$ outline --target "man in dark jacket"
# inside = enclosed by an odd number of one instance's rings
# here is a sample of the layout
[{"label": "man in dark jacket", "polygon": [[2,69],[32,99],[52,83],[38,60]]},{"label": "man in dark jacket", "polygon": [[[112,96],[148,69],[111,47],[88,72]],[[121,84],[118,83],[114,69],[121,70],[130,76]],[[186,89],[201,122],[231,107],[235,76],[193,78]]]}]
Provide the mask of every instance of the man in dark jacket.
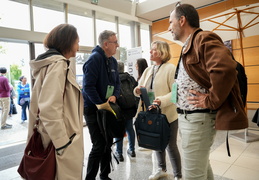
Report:
[{"label": "man in dark jacket", "polygon": [[236,62],[232,60],[231,53],[223,43],[220,37],[214,33],[207,31],[202,31],[199,27],[199,17],[197,11],[192,5],[186,4],[178,5],[171,14],[169,21],[169,30],[172,34],[174,40],[178,40],[183,43],[183,47],[177,68],[175,77],[176,81],[173,87],[173,99],[177,105],[179,129],[182,140],[182,147],[183,167],[185,180],[197,180],[206,179],[210,180],[214,179],[213,173],[209,162],[210,148],[213,143],[216,129],[226,130],[242,129],[248,127],[248,121],[244,110],[237,79]]},{"label": "man in dark jacket", "polygon": [[[89,155],[87,169],[86,180],[95,180],[97,174],[100,166],[100,180],[107,180],[111,179],[108,176],[110,172],[111,148],[106,146],[106,141],[102,135],[98,125],[96,113],[97,109],[96,105],[105,103],[107,101],[115,103],[117,98],[119,97],[120,89],[120,85],[119,76],[117,68],[117,61],[113,56],[116,52],[117,47],[119,47],[117,40],[116,34],[112,31],[104,30],[99,36],[99,45],[94,48],[91,55],[84,65],[83,68],[84,77],[83,78],[83,86],[84,108],[84,116],[89,129],[89,131],[92,143],[92,149]],[[109,144],[112,145],[113,138],[109,138]]]}]

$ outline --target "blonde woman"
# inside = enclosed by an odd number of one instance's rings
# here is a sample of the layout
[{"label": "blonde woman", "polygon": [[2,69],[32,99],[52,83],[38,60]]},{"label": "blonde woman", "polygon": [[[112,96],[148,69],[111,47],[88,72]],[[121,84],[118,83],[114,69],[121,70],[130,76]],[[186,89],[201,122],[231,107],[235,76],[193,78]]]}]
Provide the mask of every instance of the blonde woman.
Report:
[{"label": "blonde woman", "polygon": [[[178,116],[176,110],[176,106],[170,101],[171,97],[172,85],[174,81],[175,67],[174,65],[168,62],[171,57],[169,46],[166,42],[162,41],[156,41],[151,44],[150,56],[150,60],[155,64],[145,70],[140,78],[138,86],[134,90],[135,96],[141,96],[140,87],[145,87],[147,90],[149,95],[149,99],[154,103],[159,105],[163,114],[167,116],[168,121],[170,124],[171,131],[169,143],[166,149],[174,171],[175,180],[181,179],[182,175],[181,170],[181,160],[177,145],[178,120]],[[148,177],[151,180],[155,180],[165,176],[167,176],[166,160],[165,158],[166,152],[160,152],[156,151],[156,155],[158,163],[158,170]],[[141,101],[138,108],[138,113],[141,109]]]}]

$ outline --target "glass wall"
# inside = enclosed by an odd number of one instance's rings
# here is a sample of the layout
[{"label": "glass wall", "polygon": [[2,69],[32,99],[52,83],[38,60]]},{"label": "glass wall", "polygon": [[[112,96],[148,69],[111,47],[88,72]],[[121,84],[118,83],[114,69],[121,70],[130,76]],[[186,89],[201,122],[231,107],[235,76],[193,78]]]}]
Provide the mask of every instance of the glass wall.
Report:
[{"label": "glass wall", "polygon": [[[1,65],[2,67],[6,67],[8,71],[8,76],[9,82],[11,82],[15,87],[19,81],[18,78],[19,80],[20,75],[23,75],[27,77],[29,83],[30,81],[30,68],[29,64],[30,60],[29,51],[29,45],[25,43],[20,43],[6,42],[0,41],[0,53]],[[15,72],[11,72],[11,68],[16,68]]]},{"label": "glass wall", "polygon": [[142,52],[142,57],[146,59],[149,65],[150,65],[150,44],[151,44],[150,40],[150,36],[149,25],[146,25],[142,24],[141,26],[140,33],[141,39],[140,37],[141,41],[141,45],[143,53]]},{"label": "glass wall", "polygon": [[[104,30],[110,30],[118,33],[118,38],[120,47],[118,52],[120,56],[116,55],[116,58],[126,62],[126,53],[128,49],[132,48],[132,31],[131,27],[132,21],[119,17],[117,22],[115,15],[108,15],[103,12],[95,12],[95,17],[94,19],[92,10],[68,4],[66,5],[62,2],[50,0],[31,0],[32,4],[33,22],[30,22],[30,15],[29,0],[1,0],[0,13],[0,27],[6,27],[14,29],[20,29],[28,31],[33,31],[47,33],[51,31],[57,25],[65,22],[65,17],[67,17],[67,22],[73,25],[77,28],[80,40],[80,49],[84,50],[77,54],[75,61],[79,66],[83,64],[90,54],[90,52],[98,42],[98,35]],[[7,42],[2,42],[6,40],[0,37],[2,48],[0,47],[1,65],[3,58],[5,62],[12,63],[16,63],[23,71],[27,71],[26,76],[30,74],[28,63],[29,61],[29,46],[27,42],[21,43],[16,34],[14,39],[10,39],[11,44],[7,38]],[[141,31],[140,35],[143,52],[143,57],[149,59],[150,40],[149,31],[149,26],[141,24]],[[36,40],[35,43],[35,55],[36,57],[45,51],[43,44]],[[82,75],[81,68],[76,67],[78,73]],[[2,52],[8,51],[8,56]],[[30,27],[31,23],[34,27]],[[19,57],[11,57],[16,55]],[[66,11],[67,10],[67,16],[65,15]],[[93,32],[95,28],[96,33]],[[67,9],[63,8],[67,6]],[[96,27],[93,27],[95,23]]]},{"label": "glass wall", "polygon": [[46,0],[44,1],[40,1],[36,0],[38,1],[32,1],[33,7],[34,28],[34,31],[47,33],[51,31],[54,27],[58,25],[58,24],[65,23],[65,18],[63,5],[64,4],[53,1]]},{"label": "glass wall", "polygon": [[77,7],[69,6],[68,11],[68,23],[74,25],[77,29],[79,36],[80,40],[79,44],[82,46],[94,46],[94,41],[93,24],[92,11],[90,10],[82,9]]},{"label": "glass wall", "polygon": [[20,29],[25,30],[30,30],[30,22],[29,11],[28,0],[23,0],[19,1],[24,3],[15,2],[8,0],[1,0],[0,11],[0,26],[4,27]]},{"label": "glass wall", "polygon": [[38,56],[46,51],[46,50],[43,44],[41,43],[35,43],[35,56],[37,59],[37,55]]},{"label": "glass wall", "polygon": [[119,42],[120,48],[119,46],[120,52],[120,60],[124,62],[126,62],[127,59],[126,55],[127,49],[130,49],[131,47],[131,32],[130,25],[124,24],[119,24]]},{"label": "glass wall", "polygon": [[96,40],[97,44],[99,44],[98,42],[98,38],[100,33],[105,30],[110,30],[116,33],[117,33],[116,30],[115,20],[115,16],[112,16],[105,14],[97,12],[96,15]]}]

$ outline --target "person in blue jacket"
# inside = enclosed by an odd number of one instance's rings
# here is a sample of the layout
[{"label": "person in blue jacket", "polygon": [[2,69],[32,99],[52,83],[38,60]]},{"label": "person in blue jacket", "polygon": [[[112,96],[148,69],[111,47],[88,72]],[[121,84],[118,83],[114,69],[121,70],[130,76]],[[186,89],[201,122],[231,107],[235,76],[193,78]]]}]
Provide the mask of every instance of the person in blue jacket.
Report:
[{"label": "person in blue jacket", "polygon": [[27,115],[26,111],[27,107],[29,110],[30,98],[30,86],[27,82],[27,78],[24,76],[22,76],[19,78],[20,82],[19,82],[17,87],[18,97],[18,103],[21,107],[22,108],[21,121],[22,119],[21,123],[24,123],[25,120],[27,120]]},{"label": "person in blue jacket", "polygon": [[[90,136],[92,143],[92,148],[88,160],[87,171],[85,180],[95,180],[97,174],[100,166],[100,180],[110,180],[109,175],[110,171],[111,153],[111,148],[107,148],[105,139],[102,135],[97,122],[97,115],[96,113],[97,109],[96,105],[105,103],[107,101],[115,103],[120,94],[120,84],[117,61],[113,56],[116,52],[116,50],[119,46],[117,40],[116,33],[106,30],[101,32],[98,39],[99,43],[93,50],[89,58],[83,66],[83,90],[82,90],[84,101],[84,116],[89,130]],[[112,145],[113,139],[109,137],[109,145]]]}]

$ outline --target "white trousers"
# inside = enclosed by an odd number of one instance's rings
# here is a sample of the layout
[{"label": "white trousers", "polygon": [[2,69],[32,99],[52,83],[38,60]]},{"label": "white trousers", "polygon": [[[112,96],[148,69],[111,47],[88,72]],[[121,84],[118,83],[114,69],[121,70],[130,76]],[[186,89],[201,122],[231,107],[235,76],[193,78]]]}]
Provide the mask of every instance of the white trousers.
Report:
[{"label": "white trousers", "polygon": [[190,114],[179,114],[178,116],[179,130],[182,142],[183,175],[185,180],[214,180],[214,176],[209,161],[210,149],[214,141],[215,136],[216,132],[215,127],[215,118],[216,114],[204,113],[194,113]]}]

